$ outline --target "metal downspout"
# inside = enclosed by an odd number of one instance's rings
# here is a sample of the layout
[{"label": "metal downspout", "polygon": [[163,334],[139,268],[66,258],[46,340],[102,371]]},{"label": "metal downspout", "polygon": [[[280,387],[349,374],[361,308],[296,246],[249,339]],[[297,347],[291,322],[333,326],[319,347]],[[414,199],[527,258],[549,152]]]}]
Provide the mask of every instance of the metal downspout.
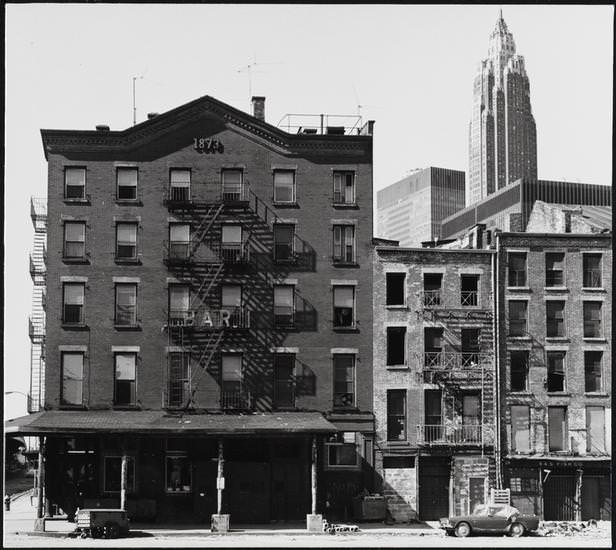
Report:
[{"label": "metal downspout", "polygon": [[499,351],[500,335],[499,304],[500,297],[499,272],[500,236],[498,232],[496,234],[496,249],[492,257],[493,295],[493,323],[494,345],[494,375],[495,415],[495,456],[496,478],[496,485],[497,489],[501,489],[503,484],[502,479],[501,447],[501,433],[500,378],[500,355]]}]

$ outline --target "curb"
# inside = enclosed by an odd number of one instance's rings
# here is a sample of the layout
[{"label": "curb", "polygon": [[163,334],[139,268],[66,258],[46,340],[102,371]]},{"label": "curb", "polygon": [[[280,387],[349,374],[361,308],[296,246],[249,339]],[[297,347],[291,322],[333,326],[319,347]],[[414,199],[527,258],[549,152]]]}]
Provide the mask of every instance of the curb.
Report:
[{"label": "curb", "polygon": [[31,493],[33,490],[34,489],[29,489],[19,493],[15,493],[11,495],[10,496],[10,501],[13,502],[19,498],[20,498]]}]

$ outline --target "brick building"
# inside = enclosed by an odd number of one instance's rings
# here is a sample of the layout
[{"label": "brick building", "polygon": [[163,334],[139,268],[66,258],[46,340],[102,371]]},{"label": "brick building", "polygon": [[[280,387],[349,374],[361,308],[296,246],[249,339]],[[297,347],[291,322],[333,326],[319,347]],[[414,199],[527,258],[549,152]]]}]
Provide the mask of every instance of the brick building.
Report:
[{"label": "brick building", "polygon": [[376,241],[374,275],[374,408],[376,426],[375,468],[378,480],[377,488],[385,494],[394,518],[402,521],[414,518],[433,520],[451,514],[464,514],[489,498],[489,490],[495,486],[495,381],[492,271],[494,251],[430,248],[403,248]]},{"label": "brick building", "polygon": [[96,131],[41,130],[48,165],[45,364],[33,414],[7,423],[7,431],[40,436],[45,460],[40,476],[45,489],[46,514],[57,505],[69,514],[77,507],[125,505],[133,519],[208,522],[211,514],[230,513],[232,522],[258,523],[301,519],[316,510],[330,517],[346,517],[353,496],[371,485],[374,423],[372,412],[372,123],[329,126],[328,116],[288,120],[284,130],[264,122],[264,98],[253,98],[254,117],[206,96],[120,132],[99,125]]},{"label": "brick building", "polygon": [[[495,239],[498,261],[496,280],[499,336],[498,341],[500,412],[501,416],[500,453],[502,457],[504,486],[510,488],[512,504],[524,512],[535,513],[547,520],[611,519],[610,475],[611,391],[611,345],[612,247],[611,233],[566,233],[564,216],[558,216],[542,207],[532,214],[533,228],[541,233],[497,233]],[[569,217],[568,227],[580,225],[583,220],[576,222]],[[554,221],[561,218],[562,228]]]}]

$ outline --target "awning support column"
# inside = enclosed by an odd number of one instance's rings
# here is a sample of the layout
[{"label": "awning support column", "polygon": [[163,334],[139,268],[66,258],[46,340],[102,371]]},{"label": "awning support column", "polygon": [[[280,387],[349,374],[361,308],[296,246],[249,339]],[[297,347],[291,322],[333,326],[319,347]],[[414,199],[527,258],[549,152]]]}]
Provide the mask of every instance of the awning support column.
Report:
[{"label": "awning support column", "polygon": [[224,459],[223,452],[224,450],[222,437],[218,442],[218,458],[217,481],[217,514],[220,515],[222,514],[222,495],[224,479]]},{"label": "awning support column", "polygon": [[575,514],[575,520],[579,522],[582,520],[582,497],[583,469],[579,467],[576,471],[575,499],[576,503]]},{"label": "awning support column", "polygon": [[121,475],[120,498],[120,507],[122,510],[126,510],[126,503],[127,481],[128,460],[126,448],[126,444],[124,441],[122,445],[121,470]]},{"label": "awning support column", "polygon": [[317,502],[317,448],[316,435],[312,438],[311,461],[311,514],[314,515],[316,514]]},{"label": "awning support column", "polygon": [[44,495],[45,475],[45,464],[44,460],[45,450],[45,436],[39,436],[38,468],[37,477],[38,496],[37,501],[37,518],[40,519],[44,517],[44,497],[47,495]]}]

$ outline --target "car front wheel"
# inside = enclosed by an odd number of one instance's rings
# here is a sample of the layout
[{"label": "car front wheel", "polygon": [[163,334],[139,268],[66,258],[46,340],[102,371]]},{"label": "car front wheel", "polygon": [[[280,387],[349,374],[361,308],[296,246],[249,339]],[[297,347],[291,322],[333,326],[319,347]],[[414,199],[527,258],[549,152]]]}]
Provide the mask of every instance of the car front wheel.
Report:
[{"label": "car front wheel", "polygon": [[515,522],[517,523],[512,524],[510,528],[510,536],[515,537],[519,537],[525,534],[525,527],[520,523]]},{"label": "car front wheel", "polygon": [[469,536],[471,532],[471,528],[469,524],[465,522],[461,522],[456,526],[455,531],[455,535],[458,537],[467,537]]}]

